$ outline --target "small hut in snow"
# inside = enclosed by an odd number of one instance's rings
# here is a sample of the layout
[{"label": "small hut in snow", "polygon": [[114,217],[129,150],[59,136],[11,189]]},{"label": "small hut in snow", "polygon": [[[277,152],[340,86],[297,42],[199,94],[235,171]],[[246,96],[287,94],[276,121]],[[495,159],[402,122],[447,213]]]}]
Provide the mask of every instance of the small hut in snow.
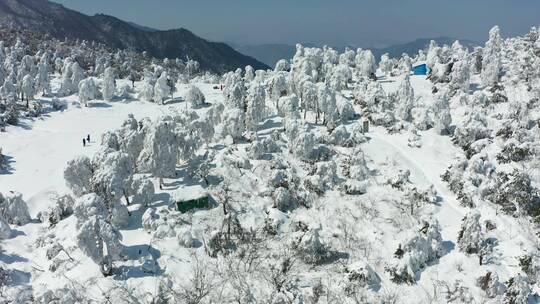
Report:
[{"label": "small hut in snow", "polygon": [[427,75],[427,64],[424,62],[419,62],[415,63],[412,69],[413,76],[414,75]]},{"label": "small hut in snow", "polygon": [[210,195],[205,189],[198,185],[192,186],[180,188],[175,191],[172,196],[172,199],[178,211],[185,213],[191,210],[198,209],[208,208],[210,204]]}]

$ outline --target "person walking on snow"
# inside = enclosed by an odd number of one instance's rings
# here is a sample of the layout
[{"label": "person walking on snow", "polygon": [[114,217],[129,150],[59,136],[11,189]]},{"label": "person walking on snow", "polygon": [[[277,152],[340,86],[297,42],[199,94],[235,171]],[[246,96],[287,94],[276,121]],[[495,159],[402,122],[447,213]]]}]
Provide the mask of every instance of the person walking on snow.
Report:
[{"label": "person walking on snow", "polygon": [[83,140],[83,147],[87,146],[86,145],[86,140],[83,138],[82,142]]},{"label": "person walking on snow", "polygon": [[90,136],[88,133],[86,141],[89,143],[90,143]]}]

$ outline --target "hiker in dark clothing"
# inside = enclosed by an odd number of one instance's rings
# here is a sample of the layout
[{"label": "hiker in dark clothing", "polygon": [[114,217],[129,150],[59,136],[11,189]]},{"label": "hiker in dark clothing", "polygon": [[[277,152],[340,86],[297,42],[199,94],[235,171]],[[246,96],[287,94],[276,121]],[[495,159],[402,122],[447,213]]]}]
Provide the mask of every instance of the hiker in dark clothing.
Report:
[{"label": "hiker in dark clothing", "polygon": [[83,140],[83,147],[87,146],[86,145],[86,140],[83,138],[82,142]]},{"label": "hiker in dark clothing", "polygon": [[90,140],[90,136],[88,133],[87,137],[87,141],[89,144]]}]

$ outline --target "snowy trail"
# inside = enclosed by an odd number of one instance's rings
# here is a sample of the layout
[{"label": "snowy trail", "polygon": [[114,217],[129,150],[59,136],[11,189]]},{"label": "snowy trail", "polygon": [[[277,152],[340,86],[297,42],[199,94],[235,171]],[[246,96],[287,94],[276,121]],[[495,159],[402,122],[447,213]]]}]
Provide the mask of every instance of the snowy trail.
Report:
[{"label": "snowy trail", "polygon": [[[0,192],[15,191],[23,193],[33,217],[44,208],[50,193],[67,191],[63,177],[63,170],[67,162],[75,156],[80,154],[91,156],[96,152],[102,134],[107,131],[117,129],[130,112],[137,118],[148,117],[153,118],[168,114],[171,108],[183,110],[186,106],[184,102],[179,102],[164,106],[149,102],[138,101],[124,102],[101,102],[89,107],[78,107],[73,104],[79,98],[74,95],[65,99],[69,104],[68,108],[61,112],[52,112],[39,119],[31,120],[24,119],[21,126],[12,126],[8,128],[7,132],[0,134],[0,145],[4,154],[10,157],[12,170],[7,174],[0,174]],[[201,88],[211,101],[219,98],[221,94],[212,89],[209,84],[200,84]],[[82,138],[91,135],[91,142],[85,148],[82,144]],[[175,94],[182,96],[183,88]]]}]

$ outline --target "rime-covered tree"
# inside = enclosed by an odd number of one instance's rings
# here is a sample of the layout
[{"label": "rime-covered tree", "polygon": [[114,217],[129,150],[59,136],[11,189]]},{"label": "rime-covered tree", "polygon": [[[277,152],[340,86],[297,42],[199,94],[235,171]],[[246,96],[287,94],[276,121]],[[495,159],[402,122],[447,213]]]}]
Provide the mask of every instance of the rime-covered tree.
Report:
[{"label": "rime-covered tree", "polygon": [[499,27],[495,26],[490,30],[489,35],[489,40],[487,41],[482,53],[483,58],[482,63],[481,79],[484,86],[492,86],[498,82],[500,78],[501,68],[502,50],[502,46],[503,42],[500,33]]},{"label": "rime-covered tree", "polygon": [[388,55],[387,53],[382,55],[379,64],[379,68],[382,73],[386,76],[390,75],[391,71],[392,73],[393,66],[393,62],[390,58],[389,53]]},{"label": "rime-covered tree", "polygon": [[116,77],[116,73],[115,69],[111,67],[107,67],[104,71],[103,75],[102,90],[103,99],[107,101],[109,101],[113,100],[115,91],[116,89],[115,81]]},{"label": "rime-covered tree", "polygon": [[415,101],[414,92],[410,82],[410,76],[406,73],[394,95],[394,99],[396,104],[396,115],[404,121],[411,121],[412,117],[411,112],[414,106]]},{"label": "rime-covered tree", "polygon": [[79,94],[79,98],[80,102],[85,104],[85,106],[88,106],[88,101],[94,100],[96,98],[97,88],[95,80],[93,77],[89,77],[79,82],[78,86]]},{"label": "rime-covered tree", "polygon": [[468,254],[475,254],[480,253],[482,247],[483,239],[483,234],[480,222],[480,212],[472,211],[463,218],[461,228],[458,237],[458,243],[460,250]]},{"label": "rime-covered tree", "polygon": [[265,111],[265,105],[266,93],[263,85],[255,81],[250,87],[248,93],[247,100],[246,123],[246,127],[249,131],[256,132],[258,128],[258,124],[264,119]]},{"label": "rime-covered tree", "polygon": [[34,82],[34,78],[29,74],[25,76],[24,77],[22,81],[21,91],[26,100],[26,106],[28,109],[30,100],[33,100],[35,93]]},{"label": "rime-covered tree", "polygon": [[89,193],[91,189],[90,185],[90,181],[94,172],[94,168],[90,159],[86,156],[78,156],[68,162],[65,168],[63,173],[66,184],[73,192],[75,195],[80,196],[84,194]]},{"label": "rime-covered tree", "polygon": [[190,85],[186,93],[186,95],[185,99],[191,106],[195,108],[200,106],[204,104],[205,102],[205,97],[201,90],[196,86],[194,85]]},{"label": "rime-covered tree", "polygon": [[163,117],[165,118],[160,118],[148,128],[143,144],[143,148],[138,158],[137,167],[143,172],[151,173],[156,177],[175,177],[176,165],[178,157],[178,138],[174,131],[175,129],[175,122],[169,117]]},{"label": "rime-covered tree", "polygon": [[375,58],[373,54],[370,50],[362,50],[357,53],[356,58],[356,67],[358,71],[360,76],[365,77],[371,77],[375,75],[376,71],[376,62]]},{"label": "rime-covered tree", "polygon": [[155,103],[162,104],[167,97],[169,97],[171,88],[169,86],[167,82],[167,74],[164,70],[164,72],[162,72],[159,78],[158,78],[154,87],[154,96],[153,98]]},{"label": "rime-covered tree", "polygon": [[22,194],[17,192],[10,191],[5,194],[0,193],[0,218],[3,218],[7,223],[15,225],[25,225],[29,223],[31,219],[26,202],[23,199]]}]

